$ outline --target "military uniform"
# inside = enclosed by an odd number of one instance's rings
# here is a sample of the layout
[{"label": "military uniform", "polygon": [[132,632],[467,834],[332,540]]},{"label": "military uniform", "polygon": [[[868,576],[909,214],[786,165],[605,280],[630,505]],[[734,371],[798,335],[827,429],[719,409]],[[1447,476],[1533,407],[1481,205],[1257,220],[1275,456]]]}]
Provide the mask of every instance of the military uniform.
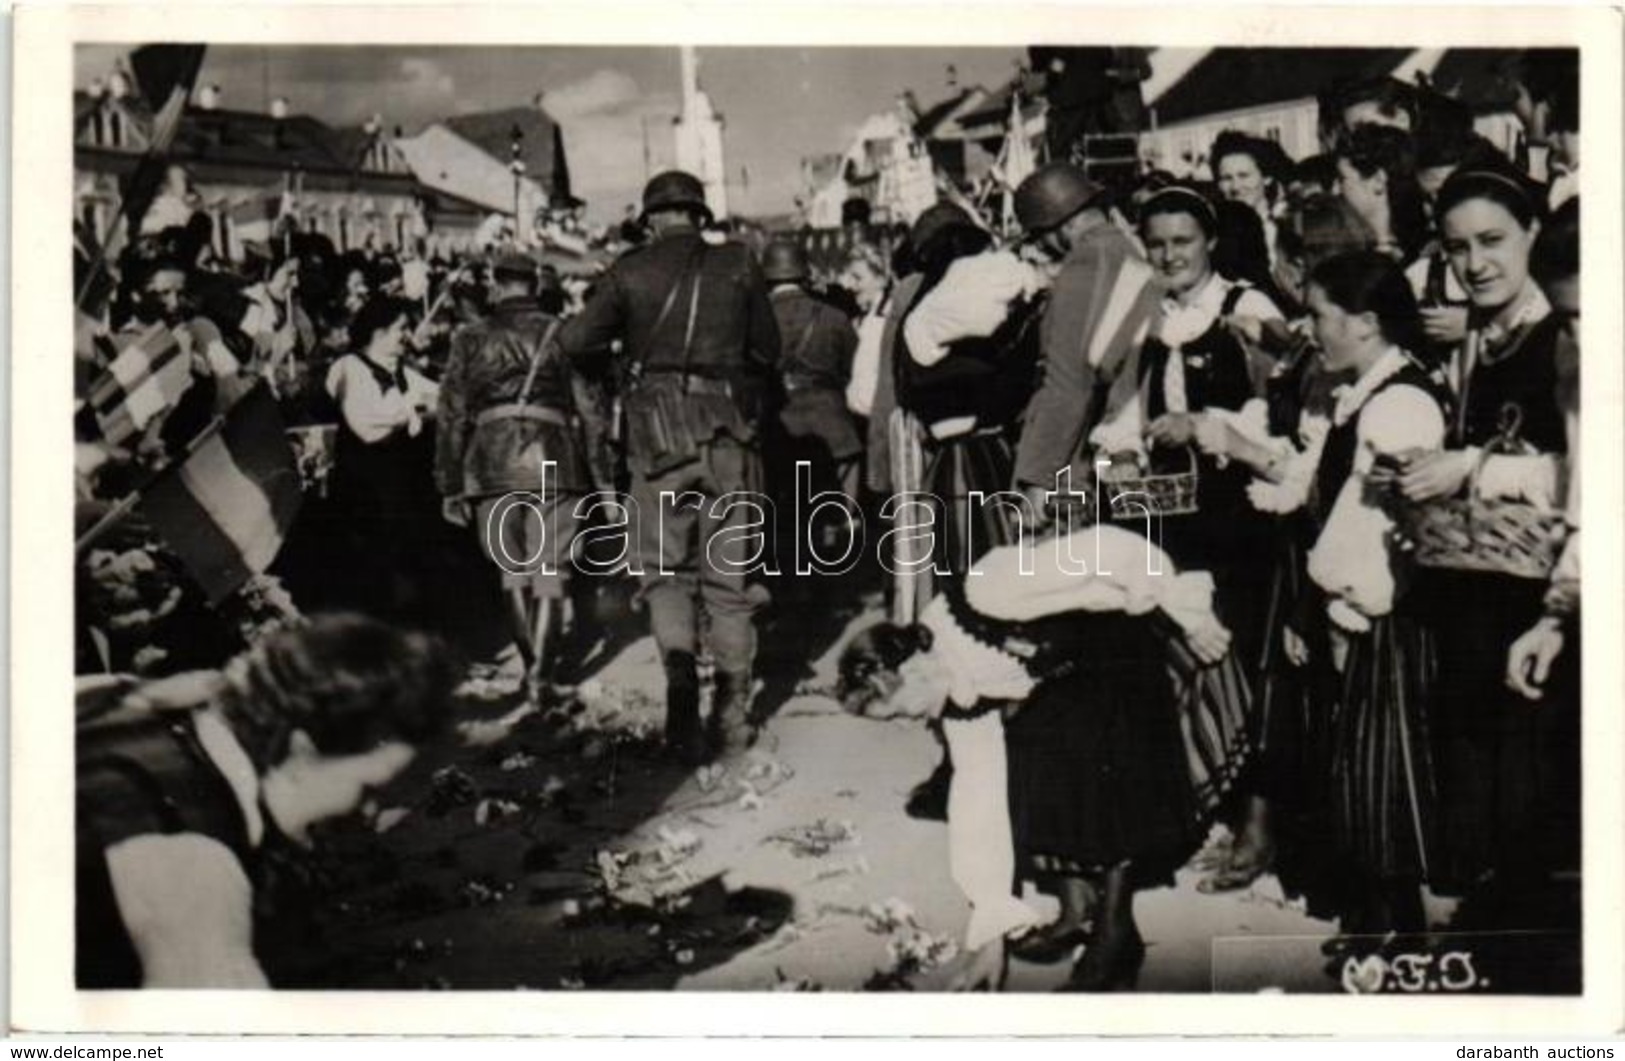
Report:
[{"label": "military uniform", "polygon": [[503,568],[505,586],[532,588],[541,598],[561,598],[570,568],[570,551],[576,532],[575,506],[594,487],[575,420],[571,374],[567,363],[548,340],[558,323],[530,297],[499,300],[488,320],[468,326],[456,334],[441,385],[437,432],[436,481],[442,497],[467,501],[475,511],[473,525],[489,558]]},{"label": "military uniform", "polygon": [[779,419],[791,437],[812,437],[822,442],[835,462],[846,462],[863,452],[855,423],[845,404],[844,389],[850,377],[857,336],[849,320],[838,309],[819,300],[802,288],[786,286],[772,292],[772,304],[783,346],[781,370],[787,401]]},{"label": "military uniform", "polygon": [[697,676],[693,676],[703,612],[711,653],[719,673],[719,703],[748,696],[756,645],[753,615],[760,598],[749,590],[744,568],[758,553],[749,535],[720,533],[746,526],[751,512],[739,506],[714,514],[713,503],[725,495],[762,488],[757,438],[779,357],[780,338],[761,271],[743,244],[708,245],[696,229],[678,228],[623,256],[598,286],[582,312],[559,331],[558,343],[574,359],[607,354],[612,341],[620,340],[631,382],[623,397],[632,498],[636,512],[636,550],[653,631],[668,665],[668,741],[688,741],[690,722],[697,719]]}]

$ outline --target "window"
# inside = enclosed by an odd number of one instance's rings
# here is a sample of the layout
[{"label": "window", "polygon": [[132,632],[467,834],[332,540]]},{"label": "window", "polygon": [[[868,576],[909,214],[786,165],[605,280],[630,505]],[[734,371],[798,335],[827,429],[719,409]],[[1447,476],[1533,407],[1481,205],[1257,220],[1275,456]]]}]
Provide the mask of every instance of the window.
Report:
[{"label": "window", "polygon": [[124,144],[122,115],[116,109],[110,109],[107,113],[108,137],[109,145],[116,148],[122,148]]}]

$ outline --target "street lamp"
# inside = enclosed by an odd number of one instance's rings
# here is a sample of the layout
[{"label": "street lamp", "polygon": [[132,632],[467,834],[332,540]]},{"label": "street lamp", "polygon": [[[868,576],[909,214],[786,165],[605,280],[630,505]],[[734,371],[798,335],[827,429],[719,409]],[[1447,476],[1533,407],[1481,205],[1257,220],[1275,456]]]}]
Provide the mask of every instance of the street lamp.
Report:
[{"label": "street lamp", "polygon": [[520,207],[522,180],[526,169],[522,156],[523,130],[515,123],[511,129],[511,169],[514,179],[514,222],[515,244],[520,243],[521,211]]}]

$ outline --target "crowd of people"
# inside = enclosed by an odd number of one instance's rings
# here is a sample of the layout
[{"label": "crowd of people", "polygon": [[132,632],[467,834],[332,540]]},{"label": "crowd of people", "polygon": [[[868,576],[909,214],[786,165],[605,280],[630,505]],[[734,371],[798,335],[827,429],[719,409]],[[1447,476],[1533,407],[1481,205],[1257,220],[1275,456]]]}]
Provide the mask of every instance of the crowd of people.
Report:
[{"label": "crowd of people", "polygon": [[[1380,947],[1405,932],[1576,928],[1551,906],[1555,881],[1575,881],[1579,862],[1577,414],[1579,216],[1574,85],[1552,87],[1532,56],[1521,102],[1552,151],[1547,184],[1463,127],[1439,121],[1388,82],[1352,88],[1341,100],[1324,156],[1293,162],[1274,143],[1227,131],[1212,146],[1209,184],[1150,177],[1115,195],[1066,163],[1043,166],[1014,193],[1023,241],[1000,251],[974,219],[940,206],[915,225],[916,275],[891,293],[900,338],[878,351],[896,367],[889,463],[870,472],[896,489],[925,488],[959,508],[940,559],[944,592],[930,600],[906,584],[890,621],[859,638],[842,660],[846,694],[858,711],[936,717],[949,752],[932,788],[945,789],[956,876],[974,905],[972,945],[1008,937],[1014,954],[1054,962],[1086,945],[1070,984],[1088,992],[1130,984],[1144,952],[1131,895],[1186,862],[1216,815],[1233,838],[1204,851],[1203,892],[1243,888],[1267,870],[1341,927],[1330,954]],[[1035,880],[1061,897],[1061,917],[1037,928],[1010,880]],[[1026,508],[975,506],[977,493],[1023,489]],[[1035,343],[1039,374],[1030,393],[1007,394],[1013,371],[1025,383]],[[965,578],[962,557],[975,557],[1000,578]],[[1037,571],[1021,578],[1037,517]]]},{"label": "crowd of people", "polygon": [[[718,233],[698,180],[675,170],[648,182],[639,219],[648,239],[588,283],[565,282],[517,246],[448,262],[414,253],[338,254],[320,238],[290,230],[240,268],[217,261],[190,221],[157,232],[121,259],[105,326],[115,339],[161,321],[183,338],[193,383],[172,413],[120,448],[106,445],[87,409],[80,430],[82,499],[118,497],[246,386],[270,386],[292,427],[331,425],[311,478],[330,497],[304,518],[318,602],[417,627],[445,621],[429,583],[500,577],[505,628],[524,662],[531,706],[544,712],[569,697],[564,646],[583,569],[634,574],[666,675],[666,747],[684,765],[746,750],[755,739],[758,615],[770,600],[759,553],[782,546],[756,504],[811,490],[847,501],[788,531],[829,555],[866,547],[885,581],[887,620],[860,632],[842,653],[840,697],[853,712],[926,718],[943,743],[943,766],[910,797],[909,812],[948,820],[953,876],[972,903],[971,952],[1059,963],[1083,948],[1068,985],[1083,992],[1131,987],[1144,952],[1133,896],[1190,861],[1217,820],[1232,839],[1204,850],[1204,892],[1242,889],[1268,871],[1340,925],[1336,953],[1427,930],[1569,929],[1549,901],[1579,870],[1578,495],[1578,106],[1574,67],[1531,52],[1519,103],[1544,181],[1408,86],[1382,81],[1347,88],[1325,120],[1325,154],[1294,161],[1275,142],[1227,131],[1210,148],[1205,182],[1153,172],[1107,186],[1068,161],[1046,163],[1012,191],[1019,232],[1003,232],[962,199],[928,208],[895,245],[857,244],[833,279],[819,280],[794,233],[755,249]],[[1011,886],[1029,880],[1058,895],[1061,914],[1044,924]],[[104,366],[105,343],[80,347],[82,394]],[[435,556],[479,551],[484,568],[435,571]],[[900,533],[859,538],[865,512]],[[101,670],[129,667],[101,638]],[[701,674],[707,659],[716,674],[707,717]]]}]

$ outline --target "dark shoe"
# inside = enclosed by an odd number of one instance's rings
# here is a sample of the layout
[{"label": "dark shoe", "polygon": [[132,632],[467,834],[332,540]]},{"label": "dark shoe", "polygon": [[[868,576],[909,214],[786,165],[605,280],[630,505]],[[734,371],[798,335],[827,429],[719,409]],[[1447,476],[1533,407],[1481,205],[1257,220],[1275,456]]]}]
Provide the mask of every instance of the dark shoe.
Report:
[{"label": "dark shoe", "polygon": [[909,818],[928,821],[946,821],[949,789],[953,771],[950,761],[945,757],[927,779],[914,787],[905,805],[905,812]]},{"label": "dark shoe", "polygon": [[756,730],[750,718],[750,704],[752,680],[748,673],[740,674],[718,672],[715,679],[713,708],[710,718],[710,745],[719,755],[741,754],[755,744]]},{"label": "dark shoe", "polygon": [[1074,968],[1070,977],[1058,990],[1067,993],[1094,993],[1131,990],[1135,987],[1146,953],[1145,945],[1137,930],[1120,931],[1116,933],[1097,933],[1087,947],[1083,957]]},{"label": "dark shoe", "polygon": [[692,653],[674,651],[667,653],[664,660],[667,682],[667,705],[665,725],[665,743],[668,754],[683,765],[696,766],[705,761],[705,746],[699,712],[700,687],[696,659]]},{"label": "dark shoe", "polygon": [[1085,925],[1078,924],[1064,925],[1060,922],[1053,922],[1028,933],[1011,942],[1007,950],[1012,958],[1033,964],[1050,965],[1071,959],[1077,949],[1087,943],[1090,935]]}]

